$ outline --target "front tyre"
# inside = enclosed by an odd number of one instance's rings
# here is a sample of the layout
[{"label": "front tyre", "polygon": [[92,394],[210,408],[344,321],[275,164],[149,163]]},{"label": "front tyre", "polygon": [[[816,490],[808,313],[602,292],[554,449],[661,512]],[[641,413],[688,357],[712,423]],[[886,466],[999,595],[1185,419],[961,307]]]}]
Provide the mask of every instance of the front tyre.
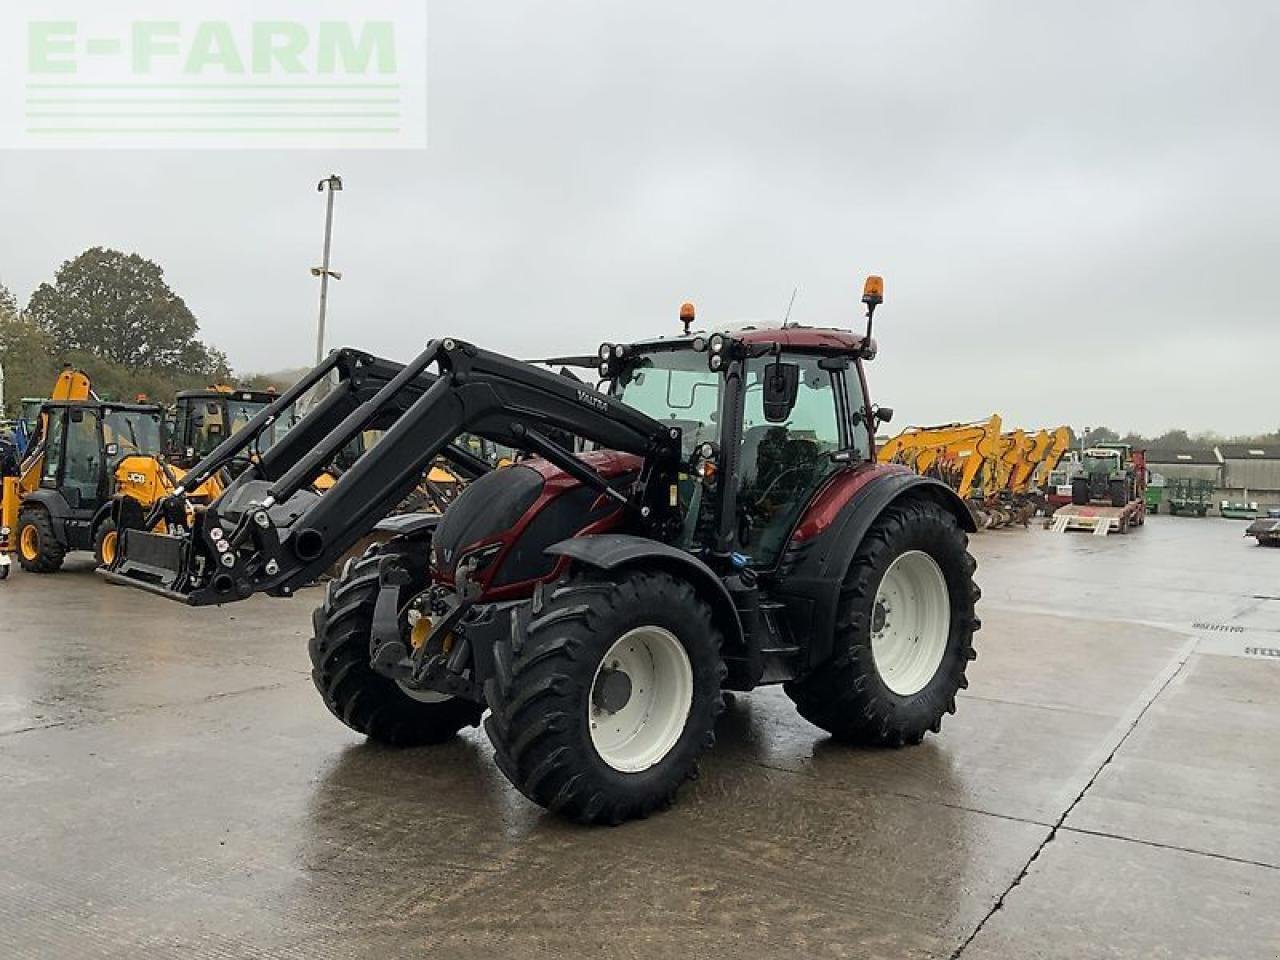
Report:
[{"label": "front tyre", "polygon": [[119,543],[119,532],[113,519],[107,518],[99,526],[94,537],[94,555],[99,566],[109,567],[114,563],[118,553]]},{"label": "front tyre", "polygon": [[971,640],[980,623],[973,610],[980,593],[972,577],[977,565],[968,552],[966,536],[949,510],[931,500],[916,499],[890,506],[871,526],[853,557],[842,586],[832,660],[785,687],[801,715],[842,741],[898,747],[920,742],[927,731],[940,732],[943,714],[954,713],[957,692],[967,686],[966,667],[976,657]]},{"label": "front tyre", "polygon": [[1123,507],[1129,502],[1128,485],[1127,481],[1123,479],[1117,479],[1109,481],[1109,493],[1111,505],[1115,507]]},{"label": "front tyre", "polygon": [[[313,681],[329,711],[348,727],[376,741],[400,748],[442,743],[454,737],[463,726],[477,726],[484,708],[479,704],[441,694],[402,687],[399,683],[373,670],[370,661],[370,640],[375,602],[379,589],[378,568],[382,553],[375,546],[360,559],[349,564],[341,576],[327,586],[324,604],[313,613],[314,634],[309,644]],[[423,566],[415,560],[404,565],[421,580]]]},{"label": "front tyre", "polygon": [[714,722],[723,707],[719,686],[726,670],[720,658],[721,635],[707,606],[686,581],[658,571],[634,570],[610,576],[590,570],[552,588],[522,635],[495,645],[495,672],[484,688],[491,712],[485,723],[499,768],[525,796],[548,809],[583,823],[617,823],[670,806],[681,783],[695,775],[699,755],[714,743]]}]

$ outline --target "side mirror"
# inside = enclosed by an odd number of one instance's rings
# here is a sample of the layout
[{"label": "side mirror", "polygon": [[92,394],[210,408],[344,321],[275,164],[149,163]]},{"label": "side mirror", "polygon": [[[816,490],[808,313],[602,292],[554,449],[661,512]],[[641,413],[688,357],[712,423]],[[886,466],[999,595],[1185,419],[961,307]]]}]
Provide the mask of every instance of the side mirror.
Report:
[{"label": "side mirror", "polygon": [[877,424],[890,422],[893,418],[894,414],[893,408],[877,406],[873,408],[873,416]]},{"label": "side mirror", "polygon": [[800,378],[800,368],[798,364],[778,362],[766,365],[764,369],[763,394],[763,409],[766,420],[770,423],[783,423],[788,419],[796,403]]},{"label": "side mirror", "polygon": [[115,442],[110,442],[105,445],[105,455],[110,458],[116,457],[119,453],[119,445]]}]

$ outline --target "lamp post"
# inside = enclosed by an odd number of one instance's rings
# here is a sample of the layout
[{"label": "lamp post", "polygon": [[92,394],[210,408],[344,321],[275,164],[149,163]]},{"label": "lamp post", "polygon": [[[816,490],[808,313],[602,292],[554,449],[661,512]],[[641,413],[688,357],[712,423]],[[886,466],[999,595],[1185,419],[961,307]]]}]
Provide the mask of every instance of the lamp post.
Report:
[{"label": "lamp post", "polygon": [[330,269],[330,260],[335,193],[343,189],[343,182],[340,176],[334,174],[320,181],[317,186],[317,192],[327,192],[326,214],[322,266],[310,268],[312,275],[320,278],[321,284],[315,362],[317,366],[324,358],[325,329],[328,288],[329,279],[340,280],[343,274]]}]

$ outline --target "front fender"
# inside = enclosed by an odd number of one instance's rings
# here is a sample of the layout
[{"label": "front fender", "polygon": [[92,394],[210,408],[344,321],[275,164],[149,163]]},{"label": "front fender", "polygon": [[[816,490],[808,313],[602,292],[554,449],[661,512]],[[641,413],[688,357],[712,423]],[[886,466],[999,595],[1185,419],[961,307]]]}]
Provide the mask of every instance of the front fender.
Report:
[{"label": "front fender", "polygon": [[893,504],[909,498],[928,498],[953,513],[960,527],[971,534],[977,527],[965,502],[949,487],[935,479],[895,470],[874,473],[823,519],[823,524],[807,523],[803,517],[786,548],[780,567],[777,585],[777,597],[785,602],[795,636],[808,638],[808,649],[804,660],[811,669],[831,658],[842,582],[857,549],[878,517]]},{"label": "front fender", "polygon": [[22,495],[18,510],[30,504],[37,504],[43,507],[49,514],[55,537],[64,549],[70,547],[67,526],[67,522],[72,516],[72,510],[62,493],[56,490],[39,488]]},{"label": "front fender", "polygon": [[435,513],[412,513],[389,516],[376,523],[373,529],[376,532],[388,533],[394,536],[411,539],[416,538],[430,539],[441,522],[442,515]]},{"label": "front fender", "polygon": [[576,562],[599,570],[610,571],[630,566],[648,565],[658,567],[689,581],[700,596],[710,605],[717,624],[724,634],[725,647],[739,648],[744,641],[743,627],[732,597],[720,577],[700,559],[682,550],[657,541],[625,534],[599,534],[570,538],[547,547],[545,553],[567,557]]}]

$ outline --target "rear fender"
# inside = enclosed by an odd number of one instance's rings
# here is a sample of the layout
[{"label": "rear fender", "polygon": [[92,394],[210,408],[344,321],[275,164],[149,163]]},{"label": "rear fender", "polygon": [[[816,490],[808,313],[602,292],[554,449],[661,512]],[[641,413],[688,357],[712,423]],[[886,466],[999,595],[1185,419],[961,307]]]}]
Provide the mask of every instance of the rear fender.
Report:
[{"label": "rear fender", "polygon": [[22,496],[21,505],[37,504],[43,507],[50,516],[55,535],[63,546],[67,547],[67,540],[65,524],[72,514],[71,508],[61,493],[55,490],[39,488]]},{"label": "rear fender", "polygon": [[744,643],[743,627],[732,598],[722,579],[700,559],[684,551],[660,542],[626,534],[600,534],[571,538],[549,546],[545,553],[566,557],[579,564],[608,572],[630,567],[657,567],[689,582],[701,598],[710,605],[716,624],[722,632],[726,648],[739,649]]},{"label": "rear fender", "polygon": [[[811,669],[831,658],[841,586],[852,559],[867,532],[884,511],[895,504],[911,499],[930,499],[950,511],[964,531],[974,533],[977,527],[967,506],[951,488],[937,480],[901,470],[870,467],[862,474],[861,483],[850,484],[851,491],[839,506],[820,502],[824,496],[821,492],[794,531],[779,568],[775,597],[785,603],[794,636],[808,639],[808,648],[802,661]],[[815,523],[810,514],[819,505],[824,509],[823,523]]]}]

